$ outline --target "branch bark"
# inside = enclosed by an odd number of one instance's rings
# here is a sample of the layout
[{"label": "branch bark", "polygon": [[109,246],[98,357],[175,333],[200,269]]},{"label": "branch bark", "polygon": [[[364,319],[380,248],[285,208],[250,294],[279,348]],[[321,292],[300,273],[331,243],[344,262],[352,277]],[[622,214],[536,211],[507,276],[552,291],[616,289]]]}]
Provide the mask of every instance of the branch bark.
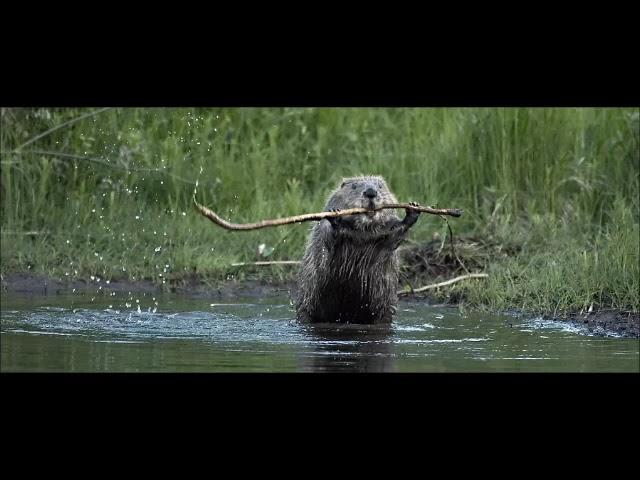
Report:
[{"label": "branch bark", "polygon": [[259,261],[257,262],[247,262],[233,263],[230,265],[236,267],[249,266],[258,266],[281,265],[299,265],[303,262],[299,261]]},{"label": "branch bark", "polygon": [[[255,223],[239,224],[232,223],[227,221],[206,207],[197,202],[194,195],[193,199],[196,209],[204,216],[223,228],[230,230],[253,230],[267,227],[278,226],[309,221],[316,221],[331,217],[337,217],[370,212],[373,210],[362,208],[355,208],[333,212],[325,212],[313,213],[268,220],[263,220]],[[386,204],[373,209],[375,211],[383,209],[409,209],[424,213],[439,215],[447,215],[455,217],[460,217],[463,211],[459,209],[441,209],[430,207],[415,206],[410,204],[402,203],[396,204]]]}]

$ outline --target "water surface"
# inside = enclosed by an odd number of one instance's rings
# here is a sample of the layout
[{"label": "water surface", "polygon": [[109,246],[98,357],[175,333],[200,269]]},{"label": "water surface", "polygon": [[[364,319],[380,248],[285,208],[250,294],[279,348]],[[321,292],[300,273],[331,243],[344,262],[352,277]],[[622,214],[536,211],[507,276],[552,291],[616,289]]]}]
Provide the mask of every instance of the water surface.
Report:
[{"label": "water surface", "polygon": [[288,298],[242,299],[229,304],[169,295],[45,296],[17,296],[3,293],[0,313],[1,371],[76,372],[468,372],[640,372],[640,342],[636,339],[597,335],[581,326],[560,322],[473,313],[461,314],[458,309],[401,302],[394,323],[386,329],[316,327],[297,324]]}]

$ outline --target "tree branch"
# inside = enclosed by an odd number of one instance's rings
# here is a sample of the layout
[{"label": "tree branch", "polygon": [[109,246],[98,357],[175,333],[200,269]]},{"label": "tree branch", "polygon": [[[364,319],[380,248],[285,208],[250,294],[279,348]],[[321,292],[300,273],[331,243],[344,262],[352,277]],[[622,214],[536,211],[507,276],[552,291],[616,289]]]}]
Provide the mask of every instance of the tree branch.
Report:
[{"label": "tree branch", "polygon": [[249,266],[259,266],[282,265],[299,265],[303,262],[299,261],[259,261],[257,262],[247,262],[233,263],[230,265],[236,267]]},{"label": "tree branch", "polygon": [[206,207],[197,202],[194,194],[193,199],[196,209],[204,216],[223,228],[230,230],[253,230],[267,227],[278,226],[309,221],[316,221],[331,217],[338,217],[369,212],[384,209],[408,209],[436,215],[447,215],[455,217],[460,217],[463,211],[459,209],[440,209],[429,207],[416,206],[403,203],[382,205],[374,209],[356,208],[349,209],[336,212],[325,212],[313,213],[268,220],[263,220],[255,223],[241,224],[230,223]]}]

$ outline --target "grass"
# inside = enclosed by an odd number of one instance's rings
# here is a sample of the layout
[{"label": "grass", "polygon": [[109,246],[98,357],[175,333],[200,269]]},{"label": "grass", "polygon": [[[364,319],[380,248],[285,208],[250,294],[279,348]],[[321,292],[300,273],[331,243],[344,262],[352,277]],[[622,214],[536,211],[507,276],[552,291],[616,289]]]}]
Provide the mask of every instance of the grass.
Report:
[{"label": "grass", "polygon": [[[91,115],[92,109],[2,109],[0,139],[2,153],[0,207],[2,234],[1,272],[30,271],[65,278],[145,278],[170,283],[195,274],[211,282],[260,276],[281,280],[293,278],[293,267],[255,270],[230,267],[233,262],[301,259],[309,224],[247,232],[226,232],[195,213],[190,200],[197,180],[199,201],[237,223],[321,210],[328,193],[343,176],[365,173],[383,174],[400,200],[465,209],[463,217],[450,221],[456,234],[484,238],[512,253],[491,258],[484,264],[491,277],[486,281],[461,282],[442,293],[463,297],[470,306],[495,310],[514,308],[552,312],[601,307],[638,311],[640,307],[639,227],[640,117],[639,109],[593,108],[568,109],[514,108],[433,109],[253,108],[229,109],[111,109]],[[436,231],[446,236],[446,228],[438,217],[423,215],[410,236],[415,242],[427,242]],[[257,252],[261,243],[270,254],[265,258]],[[26,143],[53,128],[49,134]]]}]

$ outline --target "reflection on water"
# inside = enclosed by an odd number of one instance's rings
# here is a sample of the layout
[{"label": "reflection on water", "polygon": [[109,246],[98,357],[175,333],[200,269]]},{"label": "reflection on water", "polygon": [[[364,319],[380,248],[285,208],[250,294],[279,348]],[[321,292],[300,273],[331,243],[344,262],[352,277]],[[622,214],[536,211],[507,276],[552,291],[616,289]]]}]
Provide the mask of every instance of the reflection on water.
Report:
[{"label": "reflection on water", "polygon": [[393,327],[389,326],[381,327],[353,326],[337,327],[333,325],[304,325],[314,347],[314,351],[301,357],[300,362],[301,371],[322,372],[345,371],[368,372],[396,372],[395,360],[392,347]]},{"label": "reflection on water", "polygon": [[270,298],[223,304],[169,295],[157,297],[128,295],[91,298],[78,296],[24,297],[3,294],[0,313],[1,371],[104,372],[504,372],[593,372],[640,371],[640,345],[638,340],[592,335],[584,326],[536,319],[525,320],[482,314],[462,314],[456,309],[402,303],[392,325],[385,327],[314,325],[303,325],[296,322],[288,298]]}]

